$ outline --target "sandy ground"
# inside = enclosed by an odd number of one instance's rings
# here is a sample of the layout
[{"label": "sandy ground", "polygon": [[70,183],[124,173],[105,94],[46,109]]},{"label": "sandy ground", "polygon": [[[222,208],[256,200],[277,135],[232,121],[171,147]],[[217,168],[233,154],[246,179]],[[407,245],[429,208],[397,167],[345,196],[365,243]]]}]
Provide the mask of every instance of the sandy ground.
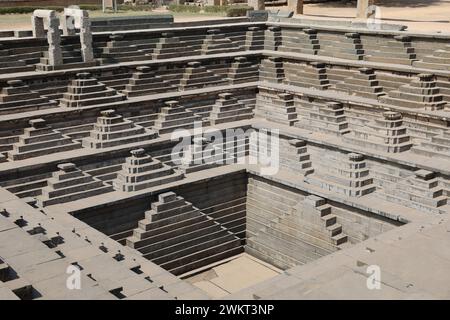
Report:
[{"label": "sandy ground", "polygon": [[[378,0],[377,5],[380,9],[380,17],[382,21],[407,25],[410,31],[423,31],[430,32],[435,31],[450,32],[450,0]],[[356,15],[356,2],[331,2],[327,3],[306,5],[304,10],[304,14],[309,17],[321,18],[325,19],[330,18],[340,18],[353,19]]]},{"label": "sandy ground", "polygon": [[[383,21],[388,22],[407,25],[410,31],[443,32],[450,32],[450,0],[378,0],[378,5],[380,9],[380,17]],[[356,12],[356,1],[336,1],[326,3],[305,5],[304,13],[306,17],[321,19],[351,19],[355,18]],[[18,15],[0,15],[0,29],[31,29],[30,14],[20,14]],[[219,15],[213,15],[181,13],[174,13],[174,18],[176,22],[181,22],[205,20],[215,20]],[[169,11],[160,11],[156,12],[149,12],[145,11],[141,12],[126,11],[115,14],[111,13],[104,13],[100,11],[94,11],[89,14],[93,17],[108,16],[116,16],[139,15],[156,14]],[[267,7],[270,11],[278,8],[272,7]],[[283,7],[278,7],[282,10],[287,10]]]}]

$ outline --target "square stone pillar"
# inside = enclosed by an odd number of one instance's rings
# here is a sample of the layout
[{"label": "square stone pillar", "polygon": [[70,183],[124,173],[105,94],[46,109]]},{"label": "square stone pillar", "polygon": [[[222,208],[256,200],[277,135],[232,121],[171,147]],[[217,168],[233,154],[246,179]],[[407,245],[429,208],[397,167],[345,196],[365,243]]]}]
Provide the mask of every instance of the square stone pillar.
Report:
[{"label": "square stone pillar", "polygon": [[32,27],[33,37],[38,38],[44,38],[46,37],[44,27],[44,20],[42,17],[38,17],[34,15],[31,17]]},{"label": "square stone pillar", "polygon": [[61,41],[59,26],[59,19],[55,17],[48,20],[48,29],[47,33],[48,49],[48,60],[50,65],[54,66],[61,65],[63,61],[60,43]]},{"label": "square stone pillar", "polygon": [[84,62],[90,62],[94,60],[92,41],[91,22],[89,16],[88,11],[84,10],[80,10],[80,36],[81,52]]},{"label": "square stone pillar", "polygon": [[294,14],[303,14],[303,8],[304,0],[288,0],[288,10],[294,12]]},{"label": "square stone pillar", "polygon": [[376,1],[374,0],[358,0],[357,5],[357,13],[356,17],[359,19],[365,19],[369,18],[370,15],[367,9],[368,9],[369,6],[374,5]]},{"label": "square stone pillar", "polygon": [[265,5],[264,0],[248,0],[248,5],[249,7],[253,7],[254,10],[265,10]]}]

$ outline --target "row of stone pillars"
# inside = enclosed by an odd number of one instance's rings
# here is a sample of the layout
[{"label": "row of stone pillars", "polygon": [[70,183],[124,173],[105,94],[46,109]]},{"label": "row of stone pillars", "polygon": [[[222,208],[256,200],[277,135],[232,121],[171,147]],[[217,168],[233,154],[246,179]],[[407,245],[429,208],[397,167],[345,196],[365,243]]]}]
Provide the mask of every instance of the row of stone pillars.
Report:
[{"label": "row of stone pillars", "polygon": [[[54,66],[63,65],[63,60],[61,46],[60,21],[54,10],[34,10],[32,18],[33,37],[38,38],[47,38],[48,46],[48,61],[49,65]],[[72,8],[65,8],[62,16],[63,20],[62,26],[63,34],[67,36],[75,35],[77,27],[80,31],[80,35],[81,53],[83,62],[90,62],[94,61],[92,41],[91,25],[88,12],[84,10]],[[46,34],[44,27],[44,21],[47,21],[48,30]]]}]

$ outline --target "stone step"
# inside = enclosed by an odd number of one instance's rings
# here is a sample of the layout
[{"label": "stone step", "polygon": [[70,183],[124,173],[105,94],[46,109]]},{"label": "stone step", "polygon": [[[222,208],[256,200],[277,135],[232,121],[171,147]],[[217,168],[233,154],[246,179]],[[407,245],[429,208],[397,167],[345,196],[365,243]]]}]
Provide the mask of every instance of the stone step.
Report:
[{"label": "stone step", "polygon": [[84,177],[84,181],[73,181],[74,184],[69,184],[60,186],[56,184],[54,189],[50,182],[48,187],[42,189],[42,196],[48,198],[53,198],[76,193],[83,191],[89,192],[89,190],[94,189],[100,188],[100,187],[104,186],[103,182],[99,180],[94,180],[92,177],[86,176]]},{"label": "stone step", "polygon": [[281,260],[281,258],[289,257],[289,259],[285,259],[288,265],[290,261],[297,261],[303,264],[313,261],[321,257],[319,254],[315,254],[311,251],[309,256],[306,251],[298,250],[296,245],[285,241],[272,235],[268,235],[265,233],[260,233],[250,241],[250,239],[247,240],[247,246],[255,248],[259,251],[266,251],[266,257],[270,259],[275,256],[276,260]]},{"label": "stone step", "polygon": [[[141,223],[139,224],[139,228],[134,229],[133,233],[133,237],[142,240],[144,240],[150,237],[154,237],[158,236],[158,239],[170,238],[171,234],[175,231],[179,230],[183,228],[188,228],[195,224],[200,224],[208,221],[207,217],[198,211],[188,211],[164,219],[156,221],[156,224],[148,219],[141,220]],[[150,221],[147,225],[145,221]]]},{"label": "stone step", "polygon": [[378,193],[375,193],[375,195],[381,198],[381,199],[407,206],[408,207],[415,209],[417,209],[424,212],[435,214],[444,213],[439,210],[439,208],[431,207],[424,204],[401,198],[389,193],[389,194],[382,192]]},{"label": "stone step", "polygon": [[266,246],[263,244],[256,241],[254,236],[247,240],[247,245],[245,251],[249,254],[263,261],[283,270],[289,269],[297,265],[302,265],[306,262],[298,261],[291,257],[285,255],[278,251]]},{"label": "stone step", "polygon": [[15,161],[20,160],[22,160],[33,157],[37,157],[46,155],[59,152],[63,152],[81,148],[81,144],[77,142],[67,144],[63,145],[51,145],[47,146],[43,149],[37,149],[24,152],[17,153],[13,151],[8,152],[8,158]]},{"label": "stone step", "polygon": [[413,153],[429,157],[431,156],[436,157],[443,159],[450,160],[450,154],[448,150],[444,149],[442,149],[439,145],[429,144],[428,145],[422,146],[415,146],[411,149]]},{"label": "stone step", "polygon": [[185,257],[190,256],[193,260],[193,261],[197,260],[196,254],[205,250],[208,250],[213,247],[217,248],[217,250],[222,250],[225,243],[229,242],[240,243],[236,241],[236,238],[230,233],[226,232],[221,236],[216,233],[216,237],[208,239],[203,238],[197,239],[193,239],[192,243],[184,243],[184,245],[176,248],[172,247],[171,251],[162,255],[160,254],[150,260],[159,265],[166,265],[172,266],[172,264],[178,264],[178,260],[185,259]]},{"label": "stone step", "polygon": [[112,186],[101,186],[101,187],[94,189],[92,189],[87,192],[84,190],[77,193],[66,195],[59,197],[46,200],[44,199],[38,199],[38,204],[39,202],[41,206],[48,206],[61,203],[83,199],[85,198],[94,196],[113,191],[113,190]]},{"label": "stone step", "polygon": [[112,184],[123,191],[137,191],[148,188],[165,184],[172,182],[177,181],[183,178],[182,174],[178,172],[173,172],[172,168],[166,168],[160,172],[156,173],[152,173],[151,177],[152,176],[156,176],[156,177],[148,179],[139,183],[128,184],[126,183],[118,185],[115,181],[114,184]]},{"label": "stone step", "polygon": [[[197,269],[204,266],[209,265],[215,262],[221,261],[227,258],[235,256],[244,252],[244,246],[238,246],[231,244],[232,245],[221,246],[223,247],[213,250],[213,249],[201,255],[201,259],[196,258],[196,260],[190,263],[181,262],[181,266],[169,270],[172,274],[178,275]],[[232,249],[224,250],[226,246],[230,246]]]},{"label": "stone step", "polygon": [[198,210],[192,209],[185,212],[181,213],[162,219],[155,221],[146,218],[138,222],[138,227],[139,228],[135,229],[138,235],[135,236],[138,238],[144,237],[148,234],[144,233],[147,231],[152,231],[149,234],[155,235],[163,233],[198,222],[205,221],[205,217]]},{"label": "stone step", "polygon": [[218,224],[214,224],[214,222],[210,220],[205,220],[182,228],[173,230],[170,234],[164,233],[166,234],[157,235],[141,240],[133,236],[127,239],[127,245],[133,248],[137,248],[141,253],[146,253],[177,243],[181,242],[210,233],[220,230],[221,228]]}]

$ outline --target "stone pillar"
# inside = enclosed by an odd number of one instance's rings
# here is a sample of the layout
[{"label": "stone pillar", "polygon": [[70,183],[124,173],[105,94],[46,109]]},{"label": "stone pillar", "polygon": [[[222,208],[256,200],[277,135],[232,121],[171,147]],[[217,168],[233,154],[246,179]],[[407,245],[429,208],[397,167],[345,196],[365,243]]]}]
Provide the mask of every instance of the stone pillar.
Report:
[{"label": "stone pillar", "polygon": [[50,65],[54,66],[61,65],[63,62],[61,49],[60,44],[61,40],[60,36],[59,23],[59,18],[50,19],[48,23],[47,39],[48,43],[48,59]]},{"label": "stone pillar", "polygon": [[288,10],[294,12],[294,14],[303,14],[303,8],[304,0],[288,0]]},{"label": "stone pillar", "polygon": [[75,25],[75,18],[73,14],[65,8],[64,7],[64,12],[62,16],[62,21],[61,21],[63,33],[64,36],[69,36],[74,35],[76,34]]},{"label": "stone pillar", "polygon": [[264,0],[248,0],[248,6],[253,7],[254,10],[265,10],[265,5]]},{"label": "stone pillar", "polygon": [[89,17],[88,11],[84,10],[79,10],[81,11],[80,22],[80,34],[81,52],[84,62],[90,62],[94,60],[94,57],[92,44],[92,40],[91,23]]},{"label": "stone pillar", "polygon": [[38,17],[34,15],[31,17],[32,27],[33,37],[38,38],[45,38],[44,21],[45,20],[41,17]]},{"label": "stone pillar", "polygon": [[365,19],[369,18],[370,14],[368,11],[368,7],[375,4],[376,0],[358,0],[357,5],[357,13],[356,17],[360,19]]},{"label": "stone pillar", "polygon": [[60,45],[61,39],[59,27],[59,20],[54,10],[34,10],[32,20],[33,30],[33,35],[38,38],[45,37],[44,24],[44,20],[45,18],[48,22],[47,40],[48,44],[48,59],[49,65],[55,66],[63,64],[63,60]]}]

